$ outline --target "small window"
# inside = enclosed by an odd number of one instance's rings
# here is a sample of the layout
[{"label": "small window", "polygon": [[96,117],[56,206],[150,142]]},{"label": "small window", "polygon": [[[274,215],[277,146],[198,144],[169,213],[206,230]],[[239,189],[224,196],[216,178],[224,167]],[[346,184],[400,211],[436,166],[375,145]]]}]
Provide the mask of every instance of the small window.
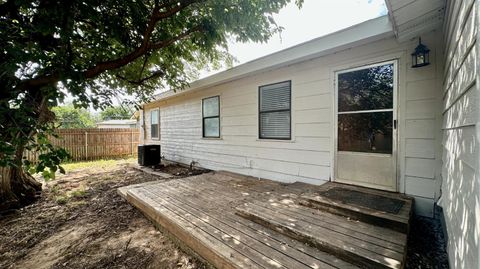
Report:
[{"label": "small window", "polygon": [[267,85],[259,87],[259,138],[264,139],[283,139],[287,140],[291,139],[291,81],[284,82]]},{"label": "small window", "polygon": [[157,109],[150,111],[151,127],[151,138],[154,139],[159,139],[159,110]]},{"label": "small window", "polygon": [[208,138],[220,138],[220,111],[219,96],[215,96],[213,97],[206,98],[202,100],[203,133],[203,137]]}]

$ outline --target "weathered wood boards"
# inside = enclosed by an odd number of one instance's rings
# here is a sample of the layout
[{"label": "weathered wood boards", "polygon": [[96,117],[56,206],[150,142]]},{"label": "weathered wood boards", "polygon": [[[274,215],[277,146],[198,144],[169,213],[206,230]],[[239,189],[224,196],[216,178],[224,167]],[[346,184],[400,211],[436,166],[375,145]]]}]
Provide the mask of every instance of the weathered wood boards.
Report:
[{"label": "weathered wood boards", "polygon": [[[139,143],[139,129],[135,128],[104,128],[100,129],[94,128],[87,128],[83,129],[60,129],[56,130],[57,137],[50,136],[49,139],[54,146],[61,147],[67,150],[71,156],[72,161],[89,160],[126,156],[135,156],[137,153],[137,147]],[[32,162],[36,162],[41,152],[25,151],[25,157]]]},{"label": "weathered wood boards", "polygon": [[[365,267],[363,263],[354,264],[333,253],[326,252],[312,244],[308,245],[303,241],[282,232],[249,220],[237,214],[235,208],[255,203],[255,208],[269,213],[272,219],[277,222],[286,221],[293,217],[313,227],[333,227],[337,237],[341,234],[352,233],[352,240],[358,245],[366,244],[369,239],[377,252],[383,252],[401,259],[403,251],[406,235],[387,229],[354,221],[350,221],[346,218],[323,212],[295,204],[296,199],[309,188],[319,188],[311,185],[285,185],[270,181],[259,180],[222,173],[209,173],[198,176],[156,183],[140,184],[130,188],[125,188],[120,191],[134,205],[155,222],[174,235],[187,246],[218,268],[352,268]],[[282,206],[273,207],[272,204],[278,204]],[[391,262],[396,263],[395,259],[391,257]]]},{"label": "weathered wood boards", "polygon": [[333,183],[327,183],[319,188],[323,191],[341,186],[341,188],[350,189],[371,194],[378,195],[399,200],[403,200],[405,204],[397,214],[393,214],[351,204],[345,203],[339,200],[330,199],[317,193],[303,194],[298,202],[303,205],[319,209],[333,213],[357,219],[365,222],[399,231],[399,232],[408,233],[409,225],[409,221],[412,213],[413,203],[413,199],[409,197],[396,193],[387,192],[349,185]]},{"label": "weathered wood boards", "polygon": [[399,242],[402,237],[402,234],[397,234],[395,238],[391,241],[367,234],[359,231],[373,227],[363,228],[362,230],[356,229],[354,223],[350,228],[340,227],[335,225],[314,217],[310,218],[287,209],[282,206],[277,206],[269,208],[268,204],[262,204],[252,203],[237,208],[238,214],[246,218],[287,235],[300,241],[314,246],[325,252],[331,253],[347,261],[369,268],[402,268],[405,248],[405,242]]}]

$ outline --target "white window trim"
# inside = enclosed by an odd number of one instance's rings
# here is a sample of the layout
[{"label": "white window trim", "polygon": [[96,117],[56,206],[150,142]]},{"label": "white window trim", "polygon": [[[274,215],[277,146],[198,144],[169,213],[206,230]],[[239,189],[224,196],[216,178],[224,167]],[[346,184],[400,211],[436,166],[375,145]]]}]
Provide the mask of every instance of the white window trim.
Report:
[{"label": "white window trim", "polygon": [[[221,100],[220,95],[215,95],[213,96],[202,98],[201,102],[202,112],[202,139],[205,139],[210,140],[208,139],[215,140],[222,139],[221,124]],[[207,118],[216,118],[214,117],[218,117],[219,125],[219,136],[205,136],[205,132],[204,119]],[[210,98],[217,98],[218,100],[218,116],[212,117],[204,117],[204,100],[208,99],[212,99]]]},{"label": "white window trim", "polygon": [[[293,84],[291,79],[287,80],[274,82],[258,86],[257,91],[257,141],[261,141],[282,142],[295,142],[294,137],[293,131],[294,121],[293,112],[294,114],[293,103]],[[262,138],[261,133],[260,114],[261,114],[260,109],[261,104],[260,99],[260,91],[261,87],[277,84],[283,83],[285,82],[289,82],[290,84],[290,110],[289,108],[290,116],[290,137],[288,138],[271,138],[263,137]]]},{"label": "white window trim", "polygon": [[[159,108],[154,109],[150,110],[150,138],[153,140],[160,140],[160,113]],[[155,111],[157,111],[158,122],[157,125],[158,133],[157,131],[158,136],[154,137],[152,135],[152,130],[151,132],[152,126],[152,113]]]}]

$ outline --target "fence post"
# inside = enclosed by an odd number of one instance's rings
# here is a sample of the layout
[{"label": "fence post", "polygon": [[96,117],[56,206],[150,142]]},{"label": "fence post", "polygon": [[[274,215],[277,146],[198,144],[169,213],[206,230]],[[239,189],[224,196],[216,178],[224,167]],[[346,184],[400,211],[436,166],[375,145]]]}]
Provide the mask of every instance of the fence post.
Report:
[{"label": "fence post", "polygon": [[85,132],[85,160],[88,160],[88,132]]},{"label": "fence post", "polygon": [[131,156],[135,155],[134,154],[133,149],[133,141],[134,143],[133,138],[133,130],[131,130],[130,135],[131,133],[131,138],[130,142],[131,146]]}]

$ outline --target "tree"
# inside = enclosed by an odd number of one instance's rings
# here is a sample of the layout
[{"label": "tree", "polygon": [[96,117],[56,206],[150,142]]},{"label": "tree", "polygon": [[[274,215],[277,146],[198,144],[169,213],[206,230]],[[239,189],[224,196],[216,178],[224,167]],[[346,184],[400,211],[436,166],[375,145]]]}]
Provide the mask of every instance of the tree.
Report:
[{"label": "tree", "polygon": [[108,107],[104,109],[104,110],[100,112],[100,119],[104,121],[106,120],[119,119],[130,119],[133,114],[130,108],[129,107],[119,106],[111,106],[113,107]]},{"label": "tree", "polygon": [[95,128],[95,120],[91,113],[87,109],[81,108],[76,108],[71,104],[67,105],[54,107],[51,109],[55,115],[55,122],[59,128]]},{"label": "tree", "polygon": [[[49,148],[41,156],[36,168],[37,172],[44,172],[46,168],[53,172],[60,168],[62,151],[48,145],[44,138],[54,127],[54,114],[49,109],[63,100],[66,91],[74,97],[73,104],[77,107],[87,107],[102,108],[111,104],[111,97],[126,94],[136,96],[138,101],[145,101],[155,89],[163,87],[182,89],[195,74],[198,67],[209,64],[215,66],[222,62],[231,61],[227,46],[227,39],[234,38],[238,41],[250,41],[263,42],[281,30],[272,17],[290,0],[149,0],[129,1],[107,0],[72,0],[68,1],[52,0],[0,0],[0,167],[0,203],[10,207],[29,202],[40,189],[39,185],[23,168],[30,163],[23,161],[23,153],[26,148],[32,149]],[[296,0],[300,7],[302,0]]]}]

